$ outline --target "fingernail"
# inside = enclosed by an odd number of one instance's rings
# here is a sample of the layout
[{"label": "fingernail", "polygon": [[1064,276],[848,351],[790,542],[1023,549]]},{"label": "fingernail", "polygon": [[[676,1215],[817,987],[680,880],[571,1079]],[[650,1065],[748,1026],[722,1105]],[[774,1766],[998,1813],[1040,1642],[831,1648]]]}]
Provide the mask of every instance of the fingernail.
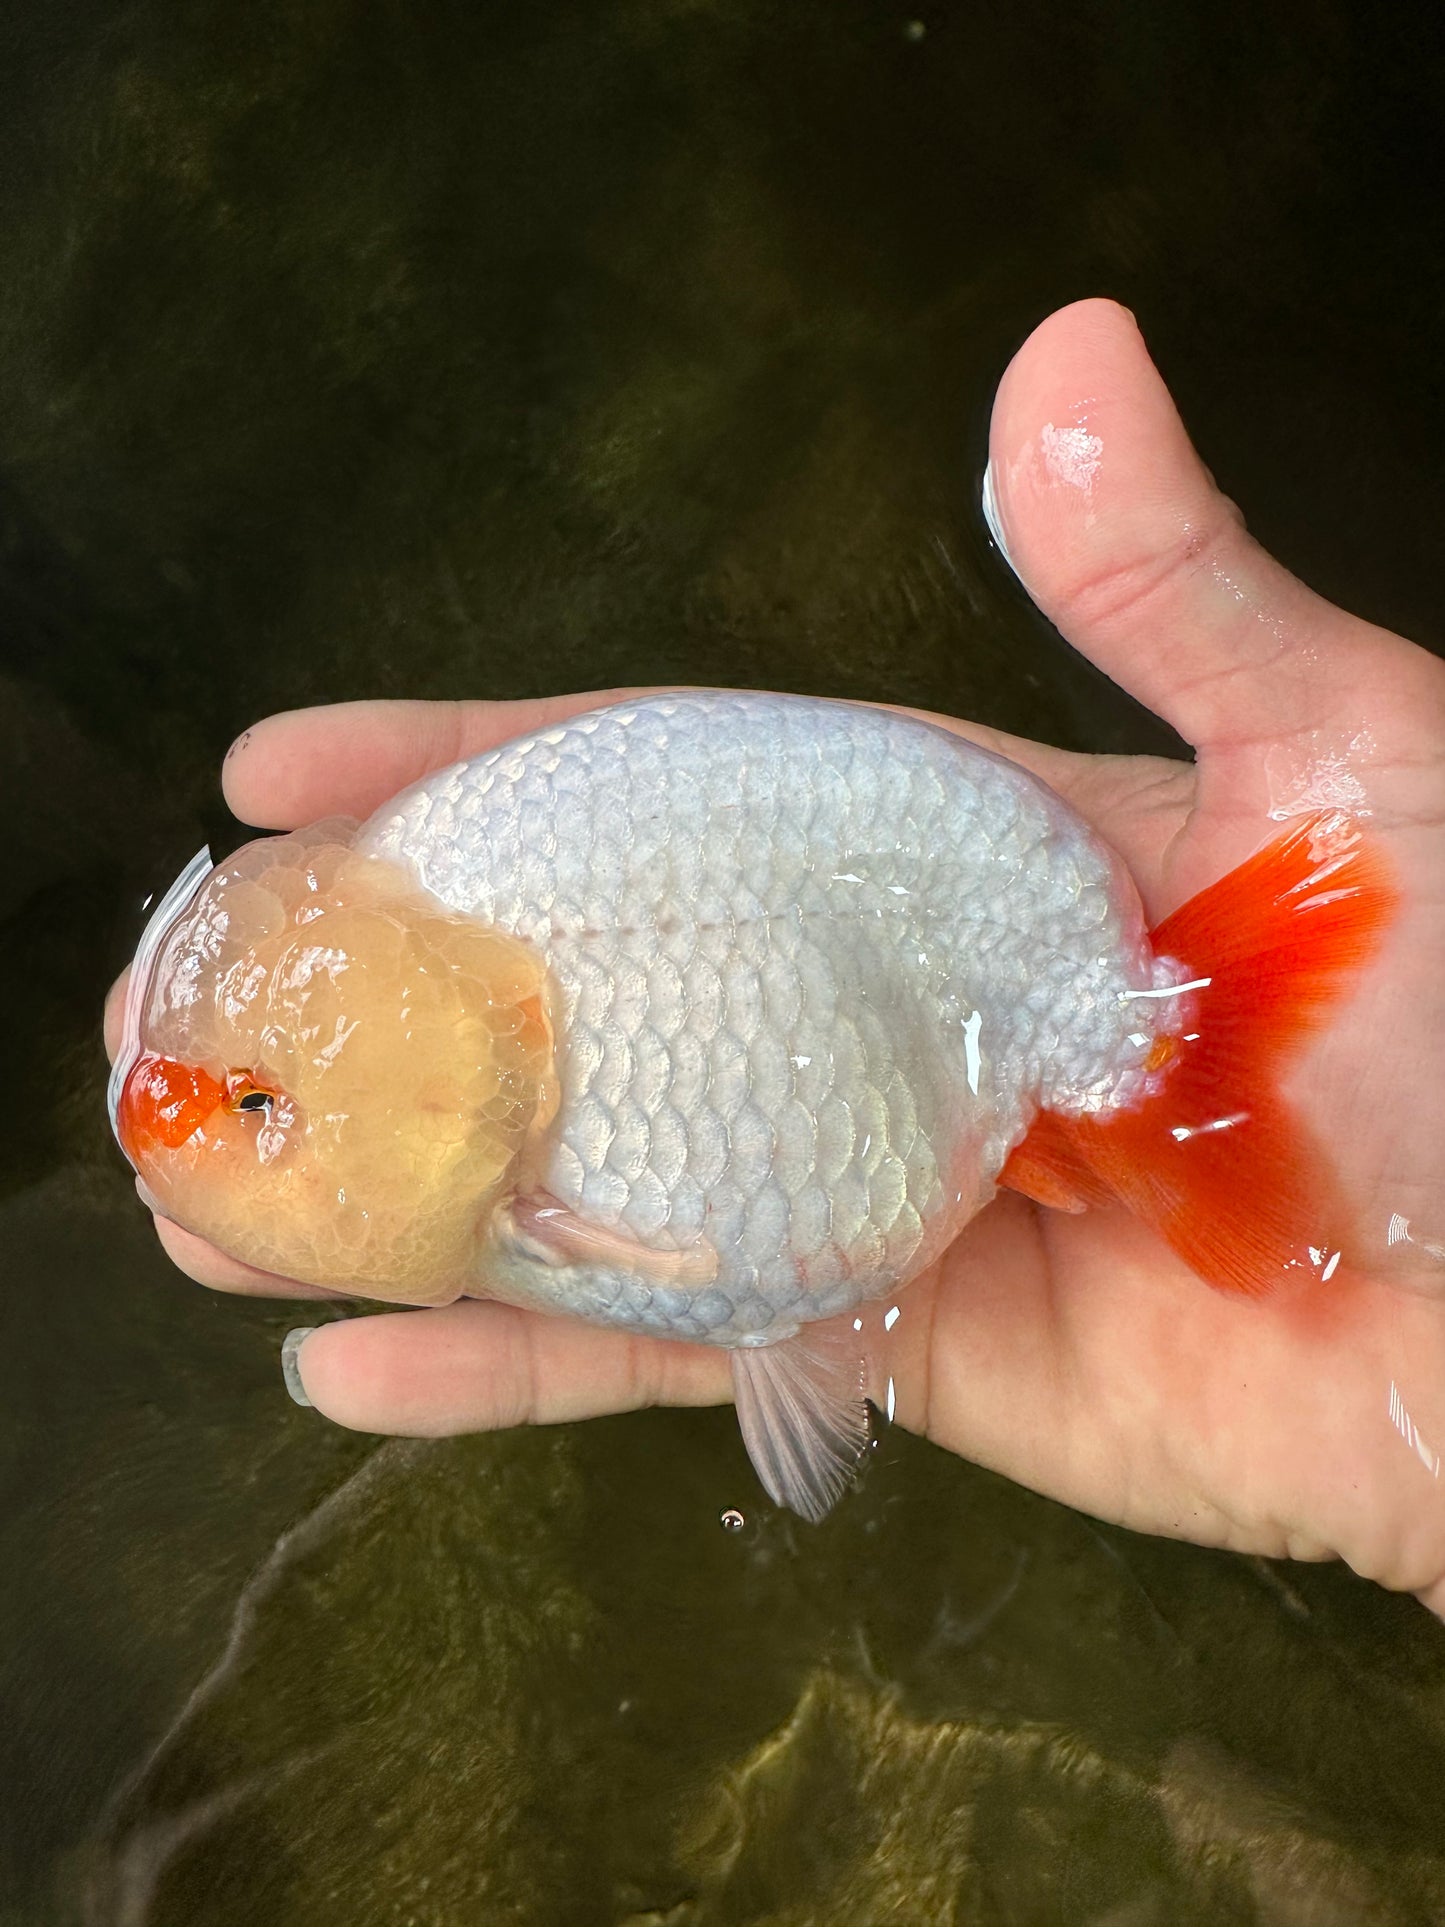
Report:
[{"label": "fingernail", "polygon": [[981,494],[982,512],[990,534],[1005,562],[1018,579],[1022,580],[1017,566],[1011,554],[1003,531],[994,479],[994,464],[991,458],[984,473]]},{"label": "fingernail", "polygon": [[301,1376],[299,1366],[299,1353],[304,1342],[317,1327],[300,1327],[291,1329],[284,1337],[281,1349],[281,1363],[284,1381],[288,1394],[297,1405],[306,1408],[312,1408],[313,1402],[307,1394]]}]

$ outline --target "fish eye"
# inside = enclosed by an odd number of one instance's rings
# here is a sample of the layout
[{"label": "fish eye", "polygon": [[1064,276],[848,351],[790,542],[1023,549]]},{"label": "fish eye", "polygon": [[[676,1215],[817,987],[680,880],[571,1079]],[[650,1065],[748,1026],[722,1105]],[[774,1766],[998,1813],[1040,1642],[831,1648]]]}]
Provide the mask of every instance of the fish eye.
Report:
[{"label": "fish eye", "polygon": [[234,1113],[264,1113],[269,1115],[275,1102],[275,1093],[252,1083],[244,1073],[238,1078],[233,1072],[233,1087],[228,1100],[228,1108]]}]

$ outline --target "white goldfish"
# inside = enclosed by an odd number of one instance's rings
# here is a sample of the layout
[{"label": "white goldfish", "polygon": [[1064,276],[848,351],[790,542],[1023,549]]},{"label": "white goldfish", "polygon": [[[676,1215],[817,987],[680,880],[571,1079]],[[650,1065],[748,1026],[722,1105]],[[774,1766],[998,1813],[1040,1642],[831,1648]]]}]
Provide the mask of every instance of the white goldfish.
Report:
[{"label": "white goldfish", "polygon": [[851,1313],[928,1266],[1003,1183],[1066,1210],[1122,1199],[1215,1287],[1254,1293],[1292,1267],[1328,1268],[1337,1251],[1325,1173],[1271,1087],[1278,1063],[1388,916],[1392,895],[1347,818],[1312,818],[1175,914],[1151,937],[1124,865],[1057,796],[1020,768],[932,724],[870,707],[767,695],[703,693],[646,698],[584,715],[428,777],[370,818],[252,842],[216,868],[198,858],[152,918],[133,969],[110,1104],[120,1142],[165,1214],[255,1267],[367,1297],[434,1306],[467,1294],[730,1349],[741,1428],[771,1496],[815,1519],[839,1496],[867,1438]]}]

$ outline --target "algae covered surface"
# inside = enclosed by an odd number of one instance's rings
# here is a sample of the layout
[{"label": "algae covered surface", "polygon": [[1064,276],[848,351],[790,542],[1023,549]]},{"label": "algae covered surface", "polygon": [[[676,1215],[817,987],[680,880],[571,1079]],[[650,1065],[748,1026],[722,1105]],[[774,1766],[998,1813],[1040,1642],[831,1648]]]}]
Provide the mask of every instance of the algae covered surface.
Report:
[{"label": "algae covered surface", "polygon": [[892,8],[856,0],[594,0],[544,6],[75,0],[9,20],[0,87],[0,745],[0,983],[11,1018],[1,1114],[0,1923],[12,1927],[462,1927],[503,1922],[864,1927],[1346,1927],[1445,1922],[1445,1630],[1337,1569],[1275,1566],[1127,1536],[887,1432],[858,1495],[814,1532],[761,1503],[728,1412],[660,1413],[488,1439],[399,1443],[343,1434],[284,1400],[276,1357],[292,1308],[206,1296],[161,1258],[105,1126],[97,1006],[138,932],[140,905],[204,839],[234,843],[215,773],[231,735],[272,708],[358,696],[510,696],[680,678],[920,703],[1077,748],[1166,751],[1179,746],[1034,617],[990,547],[976,506],[990,396],[1011,349],[1049,308],[1100,291],[1133,305],[1207,458],[1269,546],[1322,591],[1435,647],[1442,393],[1434,336],[1443,293],[1425,141],[1445,67],[1433,22],[1342,6]]}]

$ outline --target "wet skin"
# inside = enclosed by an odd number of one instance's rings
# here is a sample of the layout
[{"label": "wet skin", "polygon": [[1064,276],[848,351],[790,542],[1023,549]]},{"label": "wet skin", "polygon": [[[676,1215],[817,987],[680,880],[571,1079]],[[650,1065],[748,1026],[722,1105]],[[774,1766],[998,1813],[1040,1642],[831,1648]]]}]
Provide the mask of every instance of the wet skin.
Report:
[{"label": "wet skin", "polygon": [[[1018,352],[998,391],[991,437],[994,502],[1010,557],[1034,599],[1075,646],[1194,745],[1197,762],[1071,755],[958,723],[949,725],[1028,766],[1061,793],[1126,859],[1154,921],[1244,859],[1322,789],[1354,804],[1395,871],[1403,907],[1377,958],[1292,1068],[1287,1087],[1330,1160],[1357,1224],[1353,1270],[1252,1303],[1210,1291],[1122,1211],[1065,1216],[1004,1195],[974,1222],[940,1264],[908,1286],[888,1357],[903,1425],[1037,1489],[1128,1527],[1269,1555],[1344,1559],[1359,1572],[1445,1611],[1445,1303],[1445,834],[1445,666],[1421,649],[1325,604],[1258,549],[1200,464],[1130,318],[1113,304],[1088,301],[1051,316]],[[330,1324],[306,1341],[301,1361],[307,1395],[328,1418],[368,1431],[429,1435],[567,1420],[651,1404],[717,1403],[730,1395],[727,1356],[704,1348],[627,1337],[483,1302]],[[355,704],[276,716],[247,732],[225,762],[226,799],[243,821],[282,830],[335,813],[365,814],[422,773],[600,701],[596,693],[539,703]],[[162,1220],[160,1238],[183,1271],[214,1289],[309,1299],[331,1295],[249,1269]],[[114,1049],[119,1003],[113,992],[106,1031]]]}]

